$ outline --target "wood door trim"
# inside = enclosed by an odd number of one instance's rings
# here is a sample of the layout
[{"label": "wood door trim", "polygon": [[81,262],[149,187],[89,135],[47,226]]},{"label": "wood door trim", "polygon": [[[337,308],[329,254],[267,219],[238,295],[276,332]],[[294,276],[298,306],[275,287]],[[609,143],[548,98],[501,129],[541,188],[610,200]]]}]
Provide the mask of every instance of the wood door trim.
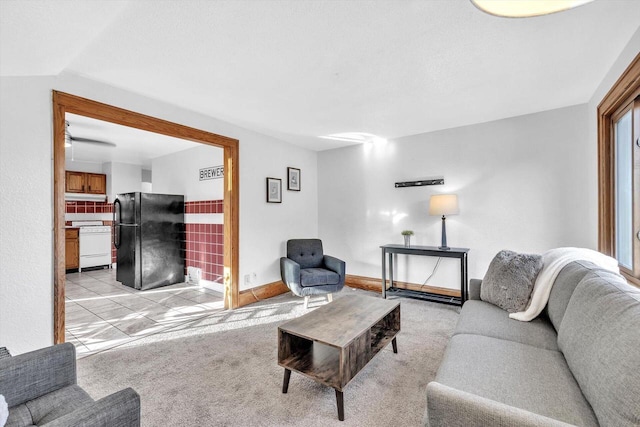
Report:
[{"label": "wood door trim", "polygon": [[54,90],[52,96],[53,105],[54,227],[54,343],[62,343],[65,339],[65,260],[64,256],[65,234],[65,203],[64,199],[65,167],[65,149],[64,145],[65,125],[65,116],[67,112],[143,130],[223,148],[225,169],[224,178],[224,268],[225,308],[239,308],[239,164],[239,141],[234,139],[106,104]]},{"label": "wood door trim", "polygon": [[616,111],[632,94],[640,89],[640,53],[639,53],[608,92],[598,106],[597,110],[598,120],[598,214],[598,250],[606,255],[615,256],[615,221],[613,200],[615,180],[614,179],[612,134],[611,118]]},{"label": "wood door trim", "polygon": [[[640,53],[635,56],[631,63],[604,97],[597,108],[598,130],[597,136],[598,162],[598,251],[615,258],[615,208],[613,203],[615,187],[614,166],[613,162],[614,158],[612,117],[621,106],[631,98],[640,94]],[[621,273],[630,283],[640,287],[640,280],[622,269]]]}]

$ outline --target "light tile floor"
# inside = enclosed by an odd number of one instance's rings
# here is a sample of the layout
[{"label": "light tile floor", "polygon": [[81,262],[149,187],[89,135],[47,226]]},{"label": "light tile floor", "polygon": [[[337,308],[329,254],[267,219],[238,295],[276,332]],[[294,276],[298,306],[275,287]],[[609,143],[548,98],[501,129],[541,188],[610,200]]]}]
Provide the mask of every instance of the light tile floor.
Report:
[{"label": "light tile floor", "polygon": [[183,283],[144,291],[139,291],[116,282],[116,269],[104,269],[67,274],[65,292],[66,312],[65,323],[66,341],[74,343],[79,358],[105,350],[112,347],[150,335],[223,310],[223,297],[220,293],[195,285]]}]

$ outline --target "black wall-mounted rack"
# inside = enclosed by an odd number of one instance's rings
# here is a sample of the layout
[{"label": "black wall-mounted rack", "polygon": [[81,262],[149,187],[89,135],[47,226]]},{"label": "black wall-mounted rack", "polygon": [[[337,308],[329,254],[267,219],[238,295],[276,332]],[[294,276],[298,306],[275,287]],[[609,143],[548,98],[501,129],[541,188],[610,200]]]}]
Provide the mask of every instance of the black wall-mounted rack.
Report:
[{"label": "black wall-mounted rack", "polygon": [[440,178],[438,179],[431,179],[415,181],[399,182],[395,182],[395,188],[414,187],[418,186],[435,185],[444,185],[444,178]]}]

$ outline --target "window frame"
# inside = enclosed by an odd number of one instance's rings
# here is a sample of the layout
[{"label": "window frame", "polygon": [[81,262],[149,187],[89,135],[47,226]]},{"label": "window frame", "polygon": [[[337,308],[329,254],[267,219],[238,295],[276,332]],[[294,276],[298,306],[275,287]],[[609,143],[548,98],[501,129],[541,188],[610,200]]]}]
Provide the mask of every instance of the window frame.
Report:
[{"label": "window frame", "polygon": [[[598,202],[599,221],[598,226],[598,248],[600,252],[615,257],[616,240],[615,229],[615,147],[613,119],[619,116],[629,105],[636,103],[633,107],[633,132],[634,142],[640,135],[640,109],[636,108],[638,101],[634,101],[640,94],[640,52],[605,96],[598,106],[598,174],[599,179]],[[640,241],[634,237],[633,270],[621,267],[621,272],[630,283],[640,287]],[[640,231],[640,196],[634,198],[634,232]],[[640,173],[634,172],[634,195],[640,191]],[[636,146],[634,153],[634,163],[635,156],[639,151]]]}]

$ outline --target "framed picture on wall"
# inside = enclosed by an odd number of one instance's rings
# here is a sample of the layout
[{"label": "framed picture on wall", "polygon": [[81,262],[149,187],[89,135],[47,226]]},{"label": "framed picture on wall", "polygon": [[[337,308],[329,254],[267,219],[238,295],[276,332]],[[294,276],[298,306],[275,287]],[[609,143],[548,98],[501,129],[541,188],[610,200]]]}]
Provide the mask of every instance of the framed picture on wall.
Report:
[{"label": "framed picture on wall", "polygon": [[296,168],[289,167],[287,168],[288,174],[288,184],[287,189],[291,191],[300,191],[301,187],[300,183],[301,175],[300,169]]},{"label": "framed picture on wall", "polygon": [[282,188],[281,179],[266,177],[267,187],[267,203],[282,203]]}]

